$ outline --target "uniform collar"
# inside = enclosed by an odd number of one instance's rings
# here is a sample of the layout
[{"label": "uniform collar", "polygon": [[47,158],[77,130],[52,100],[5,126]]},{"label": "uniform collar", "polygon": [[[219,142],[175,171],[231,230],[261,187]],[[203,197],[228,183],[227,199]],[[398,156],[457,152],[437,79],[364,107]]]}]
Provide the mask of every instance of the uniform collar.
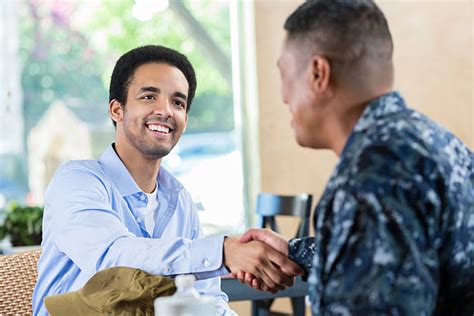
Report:
[{"label": "uniform collar", "polygon": [[367,105],[358,121],[357,122],[352,132],[359,132],[366,129],[371,126],[382,117],[399,112],[407,108],[404,100],[399,93],[394,91],[383,95],[373,100]]},{"label": "uniform collar", "polygon": [[347,141],[341,154],[341,158],[347,152],[350,147],[353,140],[356,134],[361,132],[365,130],[374,125],[377,121],[386,116],[400,112],[407,108],[405,102],[403,98],[399,92],[394,91],[383,95],[369,102],[353,129]]}]

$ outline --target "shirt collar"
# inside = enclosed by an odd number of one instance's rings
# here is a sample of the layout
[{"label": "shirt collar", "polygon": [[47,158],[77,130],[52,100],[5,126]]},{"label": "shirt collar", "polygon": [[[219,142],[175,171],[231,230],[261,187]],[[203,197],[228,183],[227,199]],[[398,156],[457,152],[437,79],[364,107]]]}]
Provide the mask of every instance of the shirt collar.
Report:
[{"label": "shirt collar", "polygon": [[[142,191],[138,186],[126,167],[121,160],[115,151],[112,143],[102,155],[99,160],[106,175],[112,180],[122,196],[128,196]],[[158,190],[165,192],[181,190],[183,187],[179,181],[173,176],[162,166],[160,166],[160,170],[157,178]]]},{"label": "shirt collar", "polygon": [[347,141],[341,154],[341,158],[350,146],[354,138],[355,134],[363,131],[375,124],[375,122],[388,115],[396,113],[402,111],[406,109],[406,105],[404,100],[400,93],[394,91],[383,95],[369,102],[353,129]]}]

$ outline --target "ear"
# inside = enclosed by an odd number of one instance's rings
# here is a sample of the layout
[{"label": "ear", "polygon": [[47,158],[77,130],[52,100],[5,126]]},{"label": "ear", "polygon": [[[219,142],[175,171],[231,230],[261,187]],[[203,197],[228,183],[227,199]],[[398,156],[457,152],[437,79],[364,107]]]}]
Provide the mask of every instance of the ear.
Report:
[{"label": "ear", "polygon": [[118,101],[114,99],[110,101],[109,106],[109,114],[112,120],[116,122],[116,123],[121,122],[122,122],[123,118],[123,108],[122,104]]},{"label": "ear", "polygon": [[312,85],[316,92],[322,92],[326,91],[329,85],[330,81],[331,71],[331,67],[329,61],[326,57],[319,55],[314,55],[311,60],[311,75]]}]

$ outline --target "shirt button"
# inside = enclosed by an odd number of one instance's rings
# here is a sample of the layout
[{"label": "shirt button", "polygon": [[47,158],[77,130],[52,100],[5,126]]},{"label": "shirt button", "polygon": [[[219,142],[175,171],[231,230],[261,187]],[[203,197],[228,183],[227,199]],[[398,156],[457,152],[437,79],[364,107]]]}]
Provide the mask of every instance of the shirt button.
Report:
[{"label": "shirt button", "polygon": [[136,219],[138,223],[141,223],[142,221],[143,220],[139,217]]},{"label": "shirt button", "polygon": [[145,195],[141,194],[139,199],[142,201],[145,201],[146,198]]},{"label": "shirt button", "polygon": [[203,259],[203,265],[206,269],[207,268],[211,265],[210,264],[209,260],[205,259],[204,261]]}]

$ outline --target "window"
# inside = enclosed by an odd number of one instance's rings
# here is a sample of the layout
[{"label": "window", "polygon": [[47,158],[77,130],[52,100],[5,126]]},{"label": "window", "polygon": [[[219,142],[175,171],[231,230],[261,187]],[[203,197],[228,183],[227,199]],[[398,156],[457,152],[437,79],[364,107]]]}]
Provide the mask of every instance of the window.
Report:
[{"label": "window", "polygon": [[239,107],[235,107],[232,79],[231,9],[229,0],[169,1],[165,0],[105,1],[28,1],[1,1],[1,37],[6,39],[7,47],[2,57],[0,109],[3,113],[0,128],[0,209],[11,201],[29,204],[42,204],[45,189],[57,167],[66,160],[98,158],[114,137],[114,129],[107,113],[109,78],[115,62],[120,55],[132,48],[148,44],[159,44],[176,49],[187,55],[196,69],[199,86],[189,116],[187,130],[178,144],[164,160],[162,164],[180,179],[194,198],[206,235],[223,231],[233,233],[244,228],[244,185],[242,165],[241,137]]}]

